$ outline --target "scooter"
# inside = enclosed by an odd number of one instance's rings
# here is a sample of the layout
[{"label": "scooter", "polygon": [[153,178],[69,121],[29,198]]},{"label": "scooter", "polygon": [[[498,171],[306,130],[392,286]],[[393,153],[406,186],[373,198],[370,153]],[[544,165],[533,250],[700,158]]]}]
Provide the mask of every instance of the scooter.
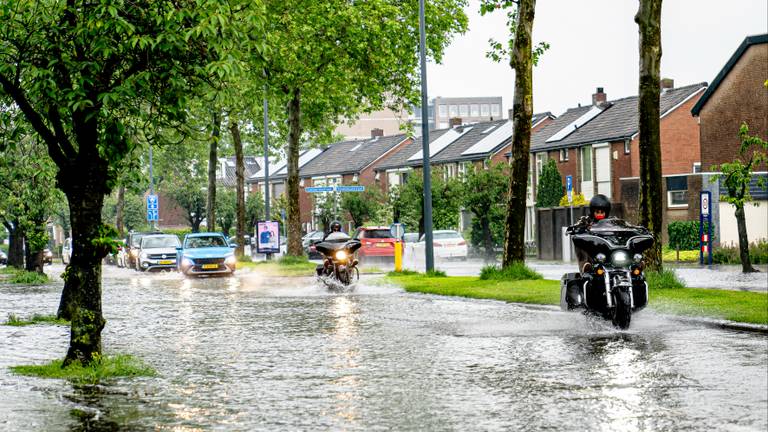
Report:
[{"label": "scooter", "polygon": [[351,239],[346,233],[340,232],[335,232],[330,234],[322,241],[315,244],[316,250],[323,255],[323,264],[317,266],[317,274],[320,279],[324,281],[335,281],[344,286],[348,286],[353,283],[359,280],[358,260],[354,258],[354,252],[361,247],[361,242],[355,239]]},{"label": "scooter", "polygon": [[648,285],[643,272],[644,266],[642,253],[653,245],[654,239],[648,230],[643,227],[632,225],[618,218],[608,218],[596,222],[590,228],[576,225],[569,227],[567,231],[572,237],[573,244],[580,259],[581,273],[566,273],[561,280],[561,309],[566,311],[581,310],[588,314],[597,315],[610,320],[615,327],[622,329],[629,329],[632,313],[642,310],[647,304],[649,297]]}]

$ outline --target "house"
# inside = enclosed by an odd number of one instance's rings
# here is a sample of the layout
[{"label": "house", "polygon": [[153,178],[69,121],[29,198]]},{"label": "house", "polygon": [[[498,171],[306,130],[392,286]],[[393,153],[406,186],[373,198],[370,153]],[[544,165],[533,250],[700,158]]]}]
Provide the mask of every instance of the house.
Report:
[{"label": "house", "polygon": [[[269,174],[270,194],[271,200],[285,194],[287,174],[287,159],[280,157],[272,157],[269,162]],[[246,182],[249,186],[252,192],[260,191],[263,197],[265,194],[265,179],[266,173],[263,168],[249,178]],[[299,156],[298,165],[299,169],[323,152],[323,149],[308,149],[300,152]]]},{"label": "house", "polygon": [[[592,105],[572,108],[533,135],[531,147],[532,156],[532,189],[530,207],[535,203],[535,189],[543,166],[550,158],[556,161],[565,185],[565,176],[572,176],[574,194],[582,193],[586,200],[599,193],[607,196],[615,203],[620,203],[619,210],[624,218],[637,223],[639,195],[639,174],[638,96],[609,101],[603,88],[598,88],[592,97]],[[665,203],[664,220],[690,220],[698,217],[693,211],[701,184],[700,178],[689,179],[691,174],[701,171],[698,124],[687,114],[707,88],[704,82],[676,88],[672,80],[664,79],[660,86],[660,131]]]},{"label": "house", "polygon": [[[712,193],[712,213],[715,231],[715,240],[723,244],[737,244],[738,240],[733,206],[720,198],[728,192],[718,183],[710,180],[713,176],[712,167],[737,158],[740,145],[738,134],[741,123],[747,123],[751,135],[757,135],[768,141],[768,89],[765,85],[768,79],[768,34],[746,37],[715,78],[711,85],[690,111],[698,122],[700,133],[700,156],[704,188]],[[750,242],[768,238],[768,190],[759,188],[753,183],[750,191],[757,205],[744,206],[748,228],[747,232]],[[766,165],[755,169],[766,177]]]}]

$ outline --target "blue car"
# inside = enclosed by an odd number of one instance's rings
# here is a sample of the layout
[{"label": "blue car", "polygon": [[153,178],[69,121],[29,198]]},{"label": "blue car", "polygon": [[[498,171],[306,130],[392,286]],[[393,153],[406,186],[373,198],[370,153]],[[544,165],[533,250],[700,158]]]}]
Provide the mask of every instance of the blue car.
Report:
[{"label": "blue car", "polygon": [[177,249],[177,270],[187,276],[194,276],[214,274],[225,275],[233,275],[236,269],[236,259],[233,248],[237,245],[231,245],[223,234],[216,233],[193,233],[185,236],[183,246]]}]

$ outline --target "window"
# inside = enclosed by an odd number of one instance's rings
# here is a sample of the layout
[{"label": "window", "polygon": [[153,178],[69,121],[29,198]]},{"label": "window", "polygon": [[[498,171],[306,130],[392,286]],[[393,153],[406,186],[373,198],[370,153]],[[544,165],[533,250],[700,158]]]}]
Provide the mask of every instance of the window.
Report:
[{"label": "window", "polygon": [[471,117],[478,117],[479,115],[479,105],[477,104],[472,104],[470,107],[470,112]]},{"label": "window", "polygon": [[692,172],[695,173],[701,173],[701,164],[700,162],[696,162],[693,164],[693,168]]},{"label": "window", "polygon": [[445,180],[448,180],[452,178],[456,177],[457,172],[457,168],[456,164],[450,163],[452,164],[448,164],[444,165],[443,172],[443,176]]},{"label": "window", "polygon": [[546,153],[537,153],[536,156],[536,175],[537,179],[541,177],[541,175],[543,168],[544,164],[546,161]]},{"label": "window", "polygon": [[471,162],[460,162],[458,168],[459,175],[463,177],[464,176],[468,175],[471,169]]},{"label": "window", "polygon": [[449,115],[452,119],[453,118],[458,116],[458,109],[457,105],[450,105],[449,108]]},{"label": "window", "polygon": [[684,208],[688,207],[688,191],[687,176],[678,176],[674,177],[666,177],[667,195],[667,207],[672,208]]},{"label": "window", "polygon": [[592,181],[592,156],[591,147],[583,147],[581,150],[581,181],[586,182]]},{"label": "window", "polygon": [[446,117],[448,113],[448,106],[446,105],[439,105],[439,113],[440,117]]},{"label": "window", "polygon": [[631,150],[631,141],[629,140],[625,140],[624,145],[624,154],[630,154]]},{"label": "window", "polygon": [[463,118],[467,117],[469,114],[469,106],[465,104],[464,105],[460,105],[459,109],[460,115]]},{"label": "window", "polygon": [[560,160],[561,162],[568,161],[569,159],[569,149],[567,148],[563,148],[565,149],[560,149]]},{"label": "window", "polygon": [[498,104],[492,104],[491,107],[491,115],[494,117],[498,117],[500,114],[500,105]]},{"label": "window", "polygon": [[482,104],[481,107],[481,116],[486,117],[488,117],[490,113],[490,108],[488,104]]}]

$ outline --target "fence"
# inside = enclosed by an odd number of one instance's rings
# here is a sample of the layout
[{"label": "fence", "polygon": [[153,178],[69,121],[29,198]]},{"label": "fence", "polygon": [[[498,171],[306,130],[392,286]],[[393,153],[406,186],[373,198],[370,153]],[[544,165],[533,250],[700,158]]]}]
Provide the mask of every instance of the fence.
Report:
[{"label": "fence", "polygon": [[[536,237],[538,249],[538,259],[559,261],[563,259],[563,243],[562,228],[567,227],[578,220],[579,218],[588,214],[589,210],[589,206],[582,206],[580,207],[573,207],[573,219],[571,220],[570,207],[563,207],[541,208],[536,209]],[[614,203],[611,212],[611,216],[623,218],[623,206],[619,203]]]}]

